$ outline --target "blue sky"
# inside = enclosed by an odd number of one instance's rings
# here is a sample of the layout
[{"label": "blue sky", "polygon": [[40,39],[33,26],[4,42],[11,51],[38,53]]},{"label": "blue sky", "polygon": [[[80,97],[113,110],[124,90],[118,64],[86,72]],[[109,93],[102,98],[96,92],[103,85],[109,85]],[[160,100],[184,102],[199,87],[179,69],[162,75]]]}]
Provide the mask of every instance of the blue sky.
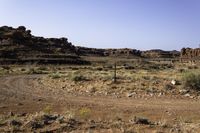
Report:
[{"label": "blue sky", "polygon": [[23,25],[32,30],[32,34],[37,36],[52,37],[66,37],[75,45],[90,47],[105,48],[134,48],[142,50],[153,49],[173,50],[174,49],[179,50],[183,47],[198,47],[200,43],[200,0],[0,0],[0,26],[6,25],[16,27]]}]

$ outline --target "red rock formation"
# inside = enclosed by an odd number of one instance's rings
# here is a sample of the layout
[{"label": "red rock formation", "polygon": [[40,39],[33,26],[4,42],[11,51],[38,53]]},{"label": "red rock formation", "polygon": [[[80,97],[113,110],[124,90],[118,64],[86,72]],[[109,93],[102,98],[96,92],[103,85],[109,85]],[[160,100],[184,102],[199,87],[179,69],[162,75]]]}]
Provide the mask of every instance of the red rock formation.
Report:
[{"label": "red rock formation", "polygon": [[181,50],[180,59],[185,60],[199,60],[200,58],[200,48],[193,49],[191,48],[182,48]]}]

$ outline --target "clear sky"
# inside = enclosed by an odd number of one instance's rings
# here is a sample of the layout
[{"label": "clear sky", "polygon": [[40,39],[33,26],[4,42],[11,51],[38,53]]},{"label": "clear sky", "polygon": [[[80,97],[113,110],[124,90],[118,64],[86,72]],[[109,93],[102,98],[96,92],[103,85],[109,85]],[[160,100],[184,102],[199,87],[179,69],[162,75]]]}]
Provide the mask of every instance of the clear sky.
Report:
[{"label": "clear sky", "polygon": [[90,47],[105,48],[134,48],[142,50],[153,49],[173,50],[174,49],[179,50],[183,47],[198,47],[200,43],[200,0],[0,0],[0,26],[6,25],[16,27],[23,25],[32,30],[32,34],[37,36],[52,37],[66,37],[75,45]]}]

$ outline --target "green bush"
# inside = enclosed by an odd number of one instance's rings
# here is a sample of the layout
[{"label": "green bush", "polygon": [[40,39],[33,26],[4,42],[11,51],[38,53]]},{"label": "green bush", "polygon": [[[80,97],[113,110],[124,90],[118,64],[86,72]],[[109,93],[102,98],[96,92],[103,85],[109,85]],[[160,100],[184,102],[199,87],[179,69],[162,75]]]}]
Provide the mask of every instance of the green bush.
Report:
[{"label": "green bush", "polygon": [[196,90],[200,90],[200,74],[198,73],[186,73],[183,75],[184,87],[187,88]]}]

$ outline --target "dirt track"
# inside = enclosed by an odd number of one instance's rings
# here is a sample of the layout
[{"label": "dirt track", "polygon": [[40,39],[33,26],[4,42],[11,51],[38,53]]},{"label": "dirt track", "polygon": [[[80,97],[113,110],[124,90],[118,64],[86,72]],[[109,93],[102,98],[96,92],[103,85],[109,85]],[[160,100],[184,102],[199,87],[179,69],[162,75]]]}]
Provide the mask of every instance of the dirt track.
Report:
[{"label": "dirt track", "polygon": [[37,111],[41,111],[45,106],[50,105],[53,107],[53,111],[62,113],[68,109],[87,107],[93,110],[94,115],[92,117],[96,118],[96,114],[98,114],[98,117],[102,116],[106,118],[109,117],[116,117],[116,115],[121,115],[128,119],[131,117],[129,116],[137,115],[144,116],[156,120],[163,118],[171,120],[178,118],[198,120],[200,119],[200,105],[199,101],[186,98],[187,99],[181,99],[159,98],[142,99],[142,98],[137,99],[129,98],[118,98],[107,96],[103,96],[99,97],[95,96],[77,96],[69,94],[64,90],[58,90],[51,88],[45,88],[40,84],[38,79],[44,75],[22,75],[18,76],[8,76],[0,77],[0,114],[7,113],[10,111],[20,113],[24,112],[29,113]]}]

